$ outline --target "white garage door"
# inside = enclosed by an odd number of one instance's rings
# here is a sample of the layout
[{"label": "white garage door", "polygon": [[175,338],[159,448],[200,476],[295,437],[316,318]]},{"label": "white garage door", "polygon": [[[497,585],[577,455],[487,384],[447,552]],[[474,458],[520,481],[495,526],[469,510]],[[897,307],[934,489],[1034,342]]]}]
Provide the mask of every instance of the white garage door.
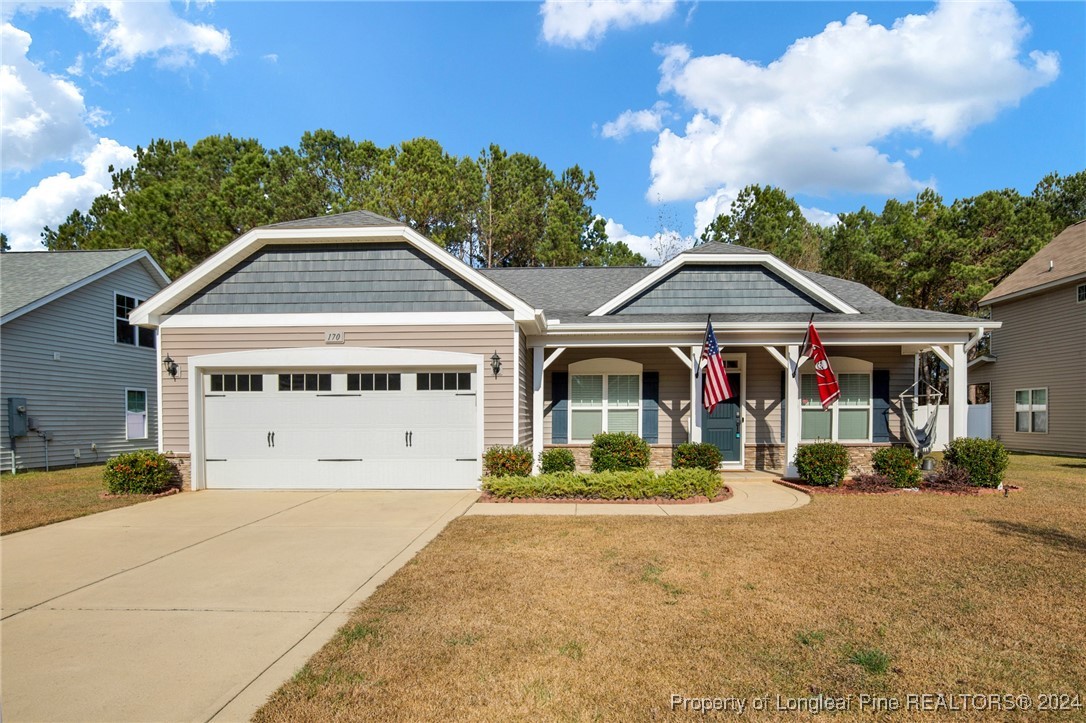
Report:
[{"label": "white garage door", "polygon": [[206,484],[208,488],[282,488],[463,489],[477,486],[479,471],[478,418],[475,373],[465,370],[436,369],[412,371],[386,370],[344,371],[227,372],[206,374],[204,409]]}]

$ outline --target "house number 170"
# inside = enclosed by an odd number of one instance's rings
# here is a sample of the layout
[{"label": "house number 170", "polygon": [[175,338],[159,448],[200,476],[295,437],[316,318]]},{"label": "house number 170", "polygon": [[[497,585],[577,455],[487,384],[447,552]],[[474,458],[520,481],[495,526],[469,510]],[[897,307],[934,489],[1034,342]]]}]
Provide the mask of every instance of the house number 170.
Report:
[{"label": "house number 170", "polygon": [[343,331],[325,331],[325,344],[341,344],[345,343],[345,336]]}]

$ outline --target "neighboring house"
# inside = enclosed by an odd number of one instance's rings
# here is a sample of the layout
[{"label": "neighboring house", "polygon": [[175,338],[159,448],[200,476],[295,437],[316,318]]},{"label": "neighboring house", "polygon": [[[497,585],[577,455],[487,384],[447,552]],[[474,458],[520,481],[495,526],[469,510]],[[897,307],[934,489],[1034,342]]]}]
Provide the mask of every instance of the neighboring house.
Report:
[{"label": "neighboring house", "polygon": [[[472,269],[405,225],[364,211],[258,227],[230,244],[134,311],[132,322],[159,330],[161,353],[179,362],[177,378],[163,378],[161,448],[190,459],[192,487],[475,487],[481,474],[481,452],[492,445],[569,446],[584,466],[594,432],[635,431],[650,443],[656,468],[669,465],[674,444],[706,440],[722,448],[726,467],[784,468],[803,439],[835,438],[850,446],[859,462],[880,446],[903,442],[898,395],[914,382],[914,354],[933,347],[950,365],[952,433],[965,435],[967,347],[979,340],[981,320],[897,306],[860,284],[794,269],[763,251],[714,243],[696,247],[659,268],[584,268]],[[824,413],[817,403],[811,374],[786,374],[812,313],[843,385],[843,401]],[[705,416],[693,370],[709,313],[739,396]]]},{"label": "neighboring house", "polygon": [[0,393],[5,408],[0,412],[0,470],[11,471],[13,460],[17,470],[67,466],[102,461],[118,453],[157,446],[157,370],[159,363],[154,330],[129,325],[127,312],[166,286],[170,281],[145,250],[105,250],[54,252],[8,252],[0,255]]},{"label": "neighboring house", "polygon": [[989,383],[993,435],[1011,450],[1086,455],[1086,220],[1070,226],[989,292],[979,303],[990,310],[992,319],[1003,325],[991,334],[990,353],[971,362],[972,383]]}]

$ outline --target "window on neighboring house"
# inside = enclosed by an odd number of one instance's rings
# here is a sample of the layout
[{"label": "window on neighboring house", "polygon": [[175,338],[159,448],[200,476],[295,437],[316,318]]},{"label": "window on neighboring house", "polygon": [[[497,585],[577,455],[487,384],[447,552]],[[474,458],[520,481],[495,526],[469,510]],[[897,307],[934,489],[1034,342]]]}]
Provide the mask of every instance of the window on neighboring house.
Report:
[{"label": "window on neighboring house", "polygon": [[401,375],[397,373],[347,373],[347,391],[401,391]]},{"label": "window on neighboring house", "polygon": [[129,323],[128,316],[130,312],[144,300],[137,297],[115,293],[115,342],[140,347],[154,348],[155,344],[155,330],[146,328],[134,326]]},{"label": "window on neighboring house", "polygon": [[817,376],[813,373],[802,373],[800,386],[801,404],[801,439],[805,441],[821,440],[846,442],[853,441],[869,441],[871,437],[872,406],[871,393],[872,376],[870,363],[846,358],[829,359],[836,374],[840,388],[840,398],[829,408],[823,411],[817,387]]},{"label": "window on neighboring house", "polygon": [[210,392],[263,392],[263,376],[259,374],[210,374]]},{"label": "window on neighboring house", "polygon": [[1029,433],[1048,433],[1047,422],[1047,388],[1034,389],[1016,390],[1015,395],[1015,431]]},{"label": "window on neighboring house", "polygon": [[571,441],[579,442],[590,441],[594,435],[603,432],[626,432],[639,434],[640,427],[639,418],[641,402],[641,378],[639,374],[605,374],[570,374],[570,387]]},{"label": "window on neighboring house", "polygon": [[331,391],[331,374],[305,373],[278,374],[278,391]]},{"label": "window on neighboring house", "polygon": [[140,389],[126,389],[126,439],[131,440],[146,439],[148,435],[147,426],[147,391]]},{"label": "window on neighboring house", "polygon": [[416,389],[420,391],[471,391],[472,374],[468,372],[417,372],[416,377]]},{"label": "window on neighboring house", "polygon": [[1086,302],[1086,284],[1077,286],[1077,301],[1080,303]]}]

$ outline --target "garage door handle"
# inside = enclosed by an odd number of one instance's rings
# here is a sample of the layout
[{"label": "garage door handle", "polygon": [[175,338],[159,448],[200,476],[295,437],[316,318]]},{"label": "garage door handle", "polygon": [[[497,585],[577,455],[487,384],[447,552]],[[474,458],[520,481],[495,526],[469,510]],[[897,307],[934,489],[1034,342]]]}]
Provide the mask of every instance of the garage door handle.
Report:
[{"label": "garage door handle", "polygon": [[271,445],[271,433],[269,430],[266,435],[266,444],[270,449]]},{"label": "garage door handle", "polygon": [[408,434],[408,446],[413,446],[413,431],[409,431]]},{"label": "garage door handle", "polygon": [[271,447],[275,448],[275,433],[274,431],[270,433],[270,435]]},{"label": "garage door handle", "polygon": [[409,446],[409,432],[405,431],[405,447]]}]

